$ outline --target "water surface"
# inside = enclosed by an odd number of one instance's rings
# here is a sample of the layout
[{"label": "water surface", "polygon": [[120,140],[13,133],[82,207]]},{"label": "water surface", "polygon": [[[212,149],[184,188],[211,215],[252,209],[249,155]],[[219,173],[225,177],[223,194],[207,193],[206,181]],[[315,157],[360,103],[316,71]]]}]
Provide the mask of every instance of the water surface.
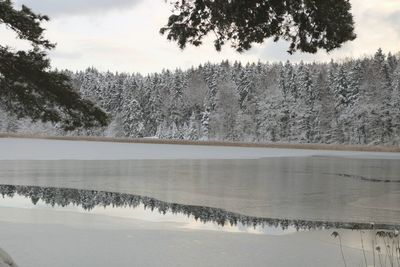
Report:
[{"label": "water surface", "polygon": [[212,207],[251,216],[274,218],[371,223],[398,224],[400,220],[400,160],[334,158],[330,157],[310,157],[308,158],[276,158],[237,160],[133,160],[87,161],[66,160],[48,161],[0,161],[0,184],[29,185],[82,189],[125,193],[150,197],[171,203]]}]

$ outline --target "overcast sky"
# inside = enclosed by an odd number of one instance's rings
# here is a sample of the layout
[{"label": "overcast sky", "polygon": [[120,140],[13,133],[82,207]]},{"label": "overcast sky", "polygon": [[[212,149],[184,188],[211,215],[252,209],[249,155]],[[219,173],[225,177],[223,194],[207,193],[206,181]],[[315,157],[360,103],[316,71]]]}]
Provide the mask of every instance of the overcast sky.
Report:
[{"label": "overcast sky", "polygon": [[[50,52],[53,66],[61,69],[80,70],[93,66],[101,70],[148,73],[161,71],[163,68],[174,69],[178,67],[184,69],[209,61],[216,62],[226,59],[231,61],[238,60],[243,62],[266,61],[284,61],[288,59],[292,61],[328,61],[332,58],[341,59],[373,54],[380,46],[386,53],[390,51],[396,53],[400,51],[400,0],[351,0],[352,6],[352,12],[355,18],[357,39],[330,53],[320,52],[315,55],[297,53],[291,56],[287,54],[288,43],[274,43],[268,39],[263,45],[258,45],[249,51],[242,54],[236,52],[228,46],[223,47],[222,52],[216,52],[211,41],[206,42],[202,47],[189,47],[182,51],[175,43],[167,41],[165,37],[159,34],[159,29],[166,23],[171,7],[162,0],[71,0],[65,1],[43,0],[14,0],[17,5],[25,4],[36,12],[49,15],[51,20],[46,26],[47,30],[46,37],[58,44],[56,49]],[[0,29],[0,35],[10,44],[18,46],[22,45],[15,43],[13,34],[8,30]]]}]

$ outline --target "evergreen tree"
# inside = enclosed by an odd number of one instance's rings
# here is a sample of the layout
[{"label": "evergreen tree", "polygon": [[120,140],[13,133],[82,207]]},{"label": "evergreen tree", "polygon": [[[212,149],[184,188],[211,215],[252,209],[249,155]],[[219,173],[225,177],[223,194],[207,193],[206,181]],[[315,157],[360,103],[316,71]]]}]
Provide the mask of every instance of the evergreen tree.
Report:
[{"label": "evergreen tree", "polygon": [[173,13],[169,18],[167,25],[159,30],[163,34],[167,33],[167,39],[176,41],[180,48],[184,48],[188,43],[197,46],[202,44],[202,39],[210,32],[214,33],[216,37],[214,43],[217,50],[228,41],[240,52],[251,48],[252,43],[263,43],[266,38],[271,38],[275,41],[282,39],[290,42],[289,51],[291,53],[297,50],[305,52],[314,53],[319,49],[324,49],[328,51],[341,46],[344,42],[352,40],[356,37],[353,31],[353,19],[350,13],[351,6],[349,0],[327,0],[307,1],[303,0],[289,1],[267,1],[263,0],[245,1],[196,1],[172,0]]},{"label": "evergreen tree", "polygon": [[203,74],[205,78],[206,83],[209,89],[208,90],[205,101],[206,105],[210,108],[210,111],[214,111],[216,107],[217,101],[217,92],[218,94],[217,88],[218,82],[219,70],[218,66],[212,65],[208,63],[204,66],[203,70]]},{"label": "evergreen tree", "polygon": [[316,119],[315,122],[315,133],[314,142],[325,143],[332,143],[332,123],[335,119],[335,107],[334,103],[333,96],[329,88],[328,76],[326,70],[322,69],[315,78],[314,86],[314,90],[318,90],[317,98],[315,102]]},{"label": "evergreen tree", "polygon": [[362,69],[361,64],[359,61],[355,61],[357,62],[354,62],[352,67],[348,76],[349,87],[348,94],[348,104],[349,106],[353,106],[354,104],[358,103],[360,91],[360,87],[362,82]]},{"label": "evergreen tree", "polygon": [[210,139],[209,138],[210,126],[210,108],[207,106],[205,106],[205,109],[202,114],[201,123],[201,139],[206,140]]},{"label": "evergreen tree", "polygon": [[122,126],[124,134],[124,136],[129,137],[144,137],[144,131],[143,112],[140,104],[135,97],[135,91],[137,91],[139,86],[135,80],[130,80],[129,86],[125,87],[123,93],[123,97],[124,101],[123,101],[121,110],[120,114],[122,122]]},{"label": "evergreen tree", "polygon": [[295,83],[295,73],[292,65],[288,60],[283,67],[281,66],[279,85],[280,91],[282,95],[283,99],[281,106],[282,108],[282,114],[279,121],[281,132],[281,137],[285,140],[290,141],[292,133],[291,132],[294,126],[295,122],[295,104],[298,97],[297,90]]},{"label": "evergreen tree", "polygon": [[370,123],[369,132],[370,142],[374,144],[379,143],[384,143],[391,137],[391,123],[392,125],[390,114],[390,96],[391,90],[389,68],[384,54],[381,49],[378,49],[371,63],[369,71],[369,98],[370,110],[369,117]]},{"label": "evergreen tree", "polygon": [[350,88],[350,84],[347,77],[347,72],[345,69],[343,65],[339,67],[337,72],[333,80],[333,92],[336,100],[335,102],[335,106],[338,110],[338,112],[346,107],[350,104],[349,96]]},{"label": "evergreen tree", "polygon": [[50,19],[46,16],[38,15],[34,13],[27,7],[23,5],[21,10],[16,10],[10,0],[0,0],[0,25],[4,24],[7,28],[13,30],[19,38],[27,41],[32,45],[32,49],[28,51],[14,51],[6,46],[0,46],[0,104],[8,111],[19,117],[29,117],[34,120],[61,122],[66,131],[80,127],[103,126],[109,122],[107,116],[101,109],[91,102],[82,98],[73,88],[68,76],[60,72],[50,70],[50,62],[47,56],[47,50],[53,49],[55,45],[44,38],[41,23]]},{"label": "evergreen tree", "polygon": [[280,104],[279,100],[275,99],[268,99],[260,104],[261,114],[261,121],[259,129],[259,135],[260,141],[275,142],[280,141],[284,141],[287,136],[286,131],[288,129],[281,127],[287,127],[287,123],[281,121],[287,119],[286,114],[280,113],[280,107],[279,109]]},{"label": "evergreen tree", "polygon": [[394,144],[399,145],[400,145],[400,64],[396,69],[393,76],[392,88],[391,103],[392,117],[393,137],[392,139]]},{"label": "evergreen tree", "polygon": [[123,125],[124,135],[128,137],[143,137],[144,126],[143,119],[143,114],[141,110],[140,106],[137,100],[135,99],[130,99],[125,101],[124,106],[125,108],[122,114],[122,121]]},{"label": "evergreen tree", "polygon": [[182,130],[183,134],[183,139],[188,140],[198,140],[199,138],[199,127],[198,123],[194,114],[192,114],[189,121],[189,125],[185,123]]}]

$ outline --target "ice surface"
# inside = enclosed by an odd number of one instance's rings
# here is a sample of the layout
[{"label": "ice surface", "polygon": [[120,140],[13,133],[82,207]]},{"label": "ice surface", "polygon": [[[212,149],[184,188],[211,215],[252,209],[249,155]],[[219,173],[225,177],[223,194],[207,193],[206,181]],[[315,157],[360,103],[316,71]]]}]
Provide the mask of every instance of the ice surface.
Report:
[{"label": "ice surface", "polygon": [[130,159],[254,159],[268,157],[295,157],[326,156],[360,158],[369,158],[400,159],[400,153],[368,152],[314,150],[293,149],[257,148],[235,147],[202,146],[182,145],[152,144],[124,143],[82,141],[70,141],[31,139],[8,138],[0,138],[0,160],[57,160],[64,159],[87,160],[107,160]]},{"label": "ice surface", "polygon": [[[153,197],[159,200],[174,203],[221,208],[242,214],[261,217],[332,221],[389,223],[400,224],[400,211],[398,207],[400,202],[400,160],[334,158],[324,157],[282,157],[280,158],[241,159],[127,160],[0,160],[0,184],[28,185],[108,191]],[[365,181],[359,177],[372,178]]]},{"label": "ice surface", "polygon": [[[121,267],[130,266],[313,266],[343,266],[338,241],[331,237],[332,230],[309,232],[302,232],[281,236],[257,235],[242,233],[231,233],[202,230],[186,230],[178,227],[174,224],[162,222],[151,223],[133,219],[126,219],[99,215],[43,210],[6,208],[0,208],[0,233],[2,246],[9,253],[20,267],[29,267],[33,266],[50,267],[91,266],[102,267],[117,266]],[[350,242],[358,244],[359,234],[347,241],[343,239],[345,256],[348,266],[358,266],[362,259],[362,252],[359,247],[353,246]],[[368,259],[371,260],[371,255],[367,252]]]},{"label": "ice surface", "polygon": [[[0,138],[0,184],[35,185],[119,192],[152,197],[168,202],[215,207],[252,216],[340,221],[400,223],[400,183],[396,182],[400,177],[400,153],[385,153],[251,148],[119,143]],[[280,236],[275,236],[220,232],[184,227],[179,223],[168,221],[144,221],[139,218],[124,218],[99,214],[85,214],[72,211],[33,209],[2,206],[0,210],[0,246],[8,252],[20,266],[180,266],[343,266],[338,241],[330,236],[332,231],[301,232]],[[359,239],[359,235],[348,241],[343,239],[345,254],[348,266],[360,266],[363,258],[362,250],[355,245]]]}]

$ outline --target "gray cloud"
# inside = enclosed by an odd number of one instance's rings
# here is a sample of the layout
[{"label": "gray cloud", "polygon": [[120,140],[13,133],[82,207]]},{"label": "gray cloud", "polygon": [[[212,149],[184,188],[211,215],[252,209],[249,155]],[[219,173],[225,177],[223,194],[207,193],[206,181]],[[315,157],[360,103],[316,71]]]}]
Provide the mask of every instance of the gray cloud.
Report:
[{"label": "gray cloud", "polygon": [[30,8],[34,11],[39,13],[48,15],[51,17],[57,17],[65,15],[75,15],[93,13],[102,13],[118,9],[122,9],[130,7],[142,1],[142,0],[78,0],[65,0],[61,1],[49,0],[16,0],[15,2],[17,6],[24,4]]},{"label": "gray cloud", "polygon": [[386,22],[387,20],[388,24],[395,28],[399,35],[400,37],[400,11],[396,11],[390,14],[386,17]]},{"label": "gray cloud", "polygon": [[359,27],[363,27],[364,25],[371,24],[381,25],[384,26],[383,29],[389,31],[389,30],[393,30],[398,33],[399,38],[400,36],[400,11],[399,9],[395,10],[388,10],[384,11],[382,10],[368,9],[363,13],[357,26]]},{"label": "gray cloud", "polygon": [[309,61],[313,61],[318,59],[317,55],[298,52],[291,55],[287,52],[289,47],[289,43],[284,41],[273,42],[272,40],[267,40],[265,44],[259,48],[254,48],[254,52],[263,60],[270,61],[285,61],[289,60],[295,62],[302,61],[300,60]]},{"label": "gray cloud", "polygon": [[284,41],[282,41],[274,42],[270,39],[266,41],[265,45],[260,48],[255,50],[259,50],[258,53],[261,58],[265,60],[272,61],[282,61],[291,60],[295,61],[301,59],[305,60],[305,56],[299,56],[300,52],[290,55],[287,51],[289,47],[289,43]]}]

